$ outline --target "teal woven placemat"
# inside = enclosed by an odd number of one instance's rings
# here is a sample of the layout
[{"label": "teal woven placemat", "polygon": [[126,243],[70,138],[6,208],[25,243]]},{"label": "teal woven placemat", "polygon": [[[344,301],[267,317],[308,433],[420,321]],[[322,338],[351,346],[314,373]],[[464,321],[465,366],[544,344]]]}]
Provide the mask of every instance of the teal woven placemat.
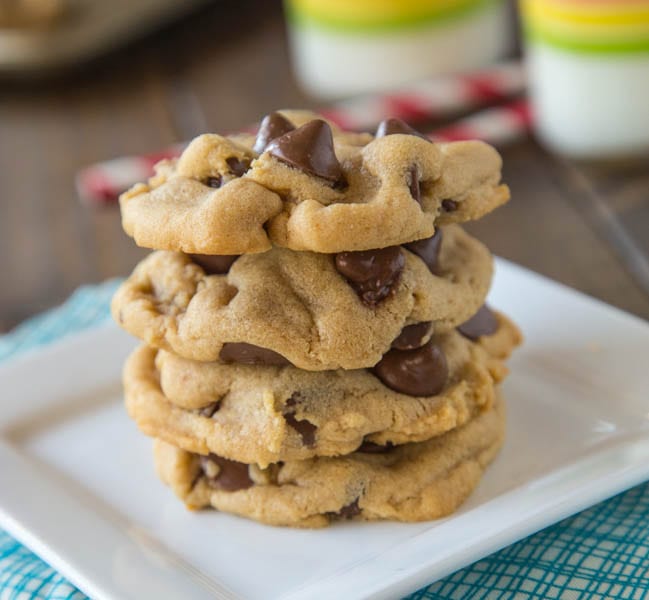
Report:
[{"label": "teal woven placemat", "polygon": [[[505,600],[592,598],[596,600],[621,599],[641,600],[649,597],[649,483],[645,483],[502,550],[409,596],[409,600],[436,599],[462,600],[466,599]],[[109,300],[118,282],[110,281],[100,285],[83,287],[76,291],[64,305],[27,321],[7,335],[0,337],[0,362],[25,351],[51,342],[73,332],[102,323],[109,319]],[[85,599],[84,595],[35,555],[0,529],[0,600],[42,600]]]}]

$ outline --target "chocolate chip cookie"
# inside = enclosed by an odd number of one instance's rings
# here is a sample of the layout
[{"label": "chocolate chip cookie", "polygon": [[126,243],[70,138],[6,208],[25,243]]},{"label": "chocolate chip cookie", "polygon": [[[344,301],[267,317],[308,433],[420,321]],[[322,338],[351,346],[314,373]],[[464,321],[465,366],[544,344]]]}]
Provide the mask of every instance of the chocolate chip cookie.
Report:
[{"label": "chocolate chip cookie", "polygon": [[440,518],[453,512],[475,488],[488,464],[493,460],[503,442],[505,418],[504,404],[498,397],[492,408],[479,414],[463,426],[424,442],[403,445],[379,451],[361,448],[353,453],[337,458],[317,457],[312,459],[271,464],[265,468],[231,461],[214,454],[203,456],[182,450],[158,439],[154,446],[155,465],[160,477],[191,509],[211,507],[273,525],[303,527],[325,527],[337,519],[419,521]]},{"label": "chocolate chip cookie", "polygon": [[405,245],[371,251],[320,254],[276,248],[264,253],[233,257],[193,256],[171,252],[157,252],[144,259],[117,292],[112,304],[114,319],[128,331],[151,345],[194,360],[227,362],[242,344],[266,351],[266,359],[257,362],[283,361],[306,370],[355,369],[375,366],[406,326],[427,327],[427,332],[442,333],[464,322],[475,313],[485,300],[492,274],[492,258],[486,247],[455,225],[442,228],[434,237]]},{"label": "chocolate chip cookie", "polygon": [[265,466],[273,462],[346,454],[364,446],[383,447],[425,440],[460,426],[493,404],[495,386],[504,378],[507,371],[503,361],[520,341],[520,331],[503,315],[494,314],[498,329],[473,341],[454,330],[427,340],[411,337],[409,348],[390,350],[374,369],[309,372],[290,366],[262,366],[251,364],[224,364],[195,362],[143,346],[132,355],[125,368],[124,379],[127,409],[142,431],[190,451],[205,454],[211,452],[228,459]]},{"label": "chocolate chip cookie", "polygon": [[431,237],[439,225],[476,219],[509,200],[508,188],[500,183],[501,160],[496,150],[479,141],[434,144],[398,120],[384,121],[374,135],[346,133],[313,114],[286,111],[266,116],[256,136],[204,134],[193,140],[178,160],[162,161],[150,182],[137,185],[120,197],[123,227],[139,246],[190,253],[231,255],[266,251],[274,245],[323,253],[367,250],[393,246]]}]

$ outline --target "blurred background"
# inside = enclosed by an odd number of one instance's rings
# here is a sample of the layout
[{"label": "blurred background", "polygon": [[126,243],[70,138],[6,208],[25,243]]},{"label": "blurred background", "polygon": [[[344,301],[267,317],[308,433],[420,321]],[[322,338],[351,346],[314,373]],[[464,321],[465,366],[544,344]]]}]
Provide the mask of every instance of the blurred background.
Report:
[{"label": "blurred background", "polygon": [[328,116],[348,127],[372,130],[383,117],[396,115],[440,140],[480,137],[497,145],[504,158],[504,178],[513,191],[511,204],[468,228],[500,255],[641,316],[649,319],[649,1],[525,0],[519,5],[505,0],[275,0],[113,0],[0,0],[0,256],[0,332],[7,331],[27,317],[63,301],[77,286],[127,274],[145,253],[122,233],[115,196],[131,183],[144,179],[157,158],[177,153],[183,142],[204,131],[232,132],[249,126],[274,109],[290,107],[325,108]]}]

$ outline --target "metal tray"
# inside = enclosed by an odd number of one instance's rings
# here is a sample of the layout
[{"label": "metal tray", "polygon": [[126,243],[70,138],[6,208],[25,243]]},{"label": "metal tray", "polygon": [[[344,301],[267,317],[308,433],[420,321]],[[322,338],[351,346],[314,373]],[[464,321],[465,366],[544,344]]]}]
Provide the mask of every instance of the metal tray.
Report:
[{"label": "metal tray", "polygon": [[153,30],[209,2],[211,0],[68,0],[60,17],[48,25],[37,27],[5,28],[0,30],[0,74],[37,74],[74,65],[89,60]]}]

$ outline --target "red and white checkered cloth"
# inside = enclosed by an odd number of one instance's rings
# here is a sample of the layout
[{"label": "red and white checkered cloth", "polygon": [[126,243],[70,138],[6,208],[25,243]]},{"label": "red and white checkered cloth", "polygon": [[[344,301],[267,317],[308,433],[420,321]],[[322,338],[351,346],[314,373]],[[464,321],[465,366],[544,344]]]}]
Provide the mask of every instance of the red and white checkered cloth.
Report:
[{"label": "red and white checkered cloth", "polygon": [[[518,61],[494,66],[478,72],[432,79],[416,83],[393,93],[357,97],[340,102],[319,112],[342,128],[352,130],[372,130],[382,119],[394,117],[410,122],[446,117],[505,100],[521,93],[525,87],[524,70]],[[159,160],[178,156],[187,143],[180,143],[157,153],[117,158],[92,165],[77,173],[76,184],[81,201],[90,205],[114,204],[119,195],[136,183],[148,179],[153,173],[153,167]],[[530,110],[526,100],[513,100],[477,112],[427,134],[434,141],[454,141],[468,139],[480,139],[498,146],[519,139],[528,132],[531,124]]]}]

